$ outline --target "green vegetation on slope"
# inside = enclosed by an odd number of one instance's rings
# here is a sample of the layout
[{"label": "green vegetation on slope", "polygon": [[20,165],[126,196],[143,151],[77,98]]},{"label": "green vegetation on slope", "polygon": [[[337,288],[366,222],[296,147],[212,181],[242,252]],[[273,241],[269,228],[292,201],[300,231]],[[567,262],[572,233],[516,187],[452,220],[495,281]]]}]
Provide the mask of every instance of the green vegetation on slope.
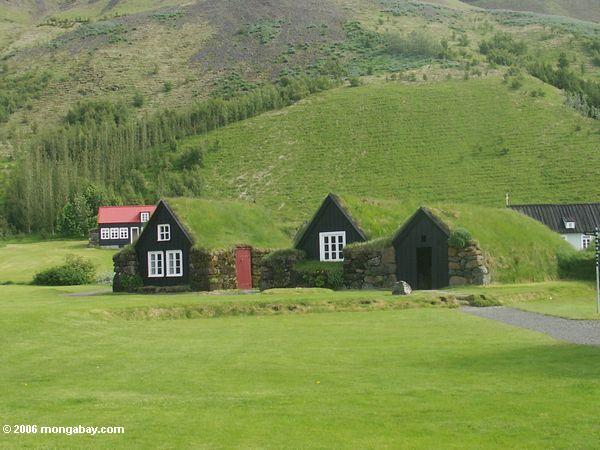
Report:
[{"label": "green vegetation on slope", "polygon": [[465,3],[488,9],[501,9],[517,11],[528,11],[537,13],[557,15],[576,18],[587,21],[600,21],[600,8],[596,0],[461,0]]},{"label": "green vegetation on slope", "polygon": [[[103,318],[102,312],[130,307],[177,305],[182,303],[250,302],[263,295],[224,297],[194,294],[165,296],[116,295],[67,298],[64,292],[84,292],[81,288],[54,289],[25,286],[0,286],[0,340],[4,345],[0,357],[0,409],[6,422],[57,425],[124,426],[125,434],[78,436],[59,434],[13,434],[1,436],[5,447],[45,447],[148,448],[152,447],[335,448],[437,448],[441,447],[501,448],[586,448],[598,441],[599,392],[600,348],[562,344],[545,335],[443,309],[221,318],[189,320],[141,321]],[[325,293],[315,298],[335,302],[356,293]],[[285,301],[286,295],[272,295],[272,302]]]},{"label": "green vegetation on slope", "polygon": [[193,233],[196,246],[206,248],[226,248],[241,244],[247,244],[261,248],[276,248],[288,246],[290,241],[281,229],[273,213],[255,204],[243,201],[218,201],[202,199],[180,198],[168,199],[168,203],[176,213],[188,230]]},{"label": "green vegetation on slope", "polygon": [[[219,150],[206,154],[202,171],[206,195],[218,198],[248,197],[279,211],[283,217],[308,219],[316,207],[328,192],[380,198],[410,199],[420,203],[453,202],[503,206],[505,193],[510,193],[513,202],[556,202],[591,201],[600,199],[600,186],[597,182],[597,168],[600,163],[598,148],[600,124],[580,116],[563,105],[563,100],[558,91],[528,77],[520,90],[512,90],[497,77],[483,79],[407,85],[395,82],[372,84],[356,88],[340,88],[311,97],[291,107],[232,125],[207,135],[185,140],[180,147],[219,143]],[[545,97],[532,97],[529,93],[539,89],[545,92]]]}]

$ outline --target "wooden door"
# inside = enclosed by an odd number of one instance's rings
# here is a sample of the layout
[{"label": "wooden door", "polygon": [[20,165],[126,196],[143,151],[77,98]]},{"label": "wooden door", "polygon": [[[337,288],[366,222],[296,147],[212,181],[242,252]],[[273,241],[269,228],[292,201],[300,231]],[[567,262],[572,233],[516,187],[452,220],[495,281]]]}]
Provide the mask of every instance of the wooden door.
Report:
[{"label": "wooden door", "polygon": [[237,289],[252,289],[252,262],[251,247],[237,247],[236,250],[236,269]]}]

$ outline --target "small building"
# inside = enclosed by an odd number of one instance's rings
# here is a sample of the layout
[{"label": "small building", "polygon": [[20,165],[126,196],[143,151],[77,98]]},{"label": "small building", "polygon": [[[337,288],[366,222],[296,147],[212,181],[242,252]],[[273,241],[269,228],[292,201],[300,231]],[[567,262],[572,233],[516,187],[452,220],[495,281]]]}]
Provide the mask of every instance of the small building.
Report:
[{"label": "small building", "polygon": [[113,257],[115,272],[113,283],[113,291],[146,292],[177,291],[182,290],[206,291],[232,289],[251,289],[258,286],[260,279],[260,262],[272,249],[284,246],[290,239],[270,218],[270,211],[252,203],[241,201],[220,201],[190,198],[176,198],[168,201],[162,200],[156,205],[154,212],[134,245],[126,247]]},{"label": "small building", "polygon": [[155,210],[155,206],[151,205],[143,205],[141,206],[105,206],[99,207],[97,220],[98,226],[97,232],[98,236],[98,240],[97,244],[101,247],[110,248],[118,248],[127,245],[136,241]]},{"label": "small building", "polygon": [[343,250],[346,245],[356,242],[363,242],[367,240],[365,233],[343,204],[339,197],[330,193],[324,200],[310,221],[304,225],[298,233],[294,242],[294,249],[305,251],[306,260],[317,260],[325,262],[338,262],[343,261]]},{"label": "small building", "polygon": [[144,285],[166,286],[189,285],[190,250],[193,244],[193,239],[166,202],[161,200],[156,207],[154,212],[134,246],[139,266],[139,273]]},{"label": "small building", "polygon": [[450,228],[431,213],[427,208],[421,207],[398,231],[391,241],[395,252],[396,274],[397,279],[408,282],[414,289],[438,289],[449,285],[449,261],[448,240],[450,236]]},{"label": "small building", "polygon": [[596,227],[600,227],[600,203],[586,203],[582,204],[540,204],[518,205],[511,205],[510,208],[534,219],[542,223],[552,230],[558,233],[570,244],[578,250],[583,250],[588,248],[591,244],[593,238],[584,233],[594,231]]}]

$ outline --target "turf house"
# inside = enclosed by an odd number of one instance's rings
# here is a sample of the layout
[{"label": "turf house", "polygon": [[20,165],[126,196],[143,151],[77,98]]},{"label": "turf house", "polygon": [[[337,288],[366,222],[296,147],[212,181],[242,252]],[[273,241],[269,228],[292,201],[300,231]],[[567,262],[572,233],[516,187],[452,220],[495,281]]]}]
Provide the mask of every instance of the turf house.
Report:
[{"label": "turf house", "polygon": [[[562,238],[541,224],[512,210],[460,204],[436,204],[424,207],[409,201],[380,200],[330,194],[299,233],[292,249],[276,251],[265,258],[262,265],[261,288],[305,286],[360,289],[389,288],[400,280],[408,282],[414,289],[435,289],[459,285],[483,285],[495,282],[537,281],[556,278],[558,268],[557,253],[571,250]],[[339,243],[324,242],[323,237],[332,232],[345,237],[342,254],[337,250],[332,258],[323,258],[324,253],[332,250],[325,246]]]},{"label": "turf house", "polygon": [[251,289],[259,285],[261,258],[272,248],[283,247],[287,240],[282,232],[271,225],[273,221],[266,211],[255,205],[247,202],[225,201],[216,202],[208,200],[180,198],[159,201],[154,212],[139,238],[134,244],[126,247],[113,257],[115,273],[113,283],[113,291],[130,291],[155,292],[187,290],[204,291],[226,289]]}]

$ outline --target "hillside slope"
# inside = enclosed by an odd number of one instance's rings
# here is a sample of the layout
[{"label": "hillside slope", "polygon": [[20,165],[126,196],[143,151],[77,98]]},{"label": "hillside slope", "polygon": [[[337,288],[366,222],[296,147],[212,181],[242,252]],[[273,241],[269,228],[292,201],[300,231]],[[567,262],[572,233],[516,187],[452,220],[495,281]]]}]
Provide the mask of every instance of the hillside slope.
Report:
[{"label": "hillside slope", "polygon": [[501,9],[519,11],[527,11],[544,14],[549,14],[570,17],[582,20],[600,22],[600,3],[596,0],[461,0],[465,3],[488,9]]},{"label": "hillside slope", "polygon": [[[181,144],[183,149],[203,143],[219,150],[206,153],[203,173],[205,195],[219,198],[250,198],[279,210],[284,215],[295,217],[297,209],[310,216],[306,204],[317,205],[327,192],[384,198],[410,198],[416,201],[452,201],[497,206],[503,205],[506,192],[514,202],[564,202],[600,200],[600,188],[597,178],[599,163],[600,123],[580,116],[565,106],[558,91],[530,78],[521,90],[512,90],[499,78],[491,77],[486,79],[415,84],[377,83],[357,88],[340,88],[314,96],[286,109],[232,125],[207,135],[188,139]],[[533,98],[529,92],[541,89],[546,96]]]}]

